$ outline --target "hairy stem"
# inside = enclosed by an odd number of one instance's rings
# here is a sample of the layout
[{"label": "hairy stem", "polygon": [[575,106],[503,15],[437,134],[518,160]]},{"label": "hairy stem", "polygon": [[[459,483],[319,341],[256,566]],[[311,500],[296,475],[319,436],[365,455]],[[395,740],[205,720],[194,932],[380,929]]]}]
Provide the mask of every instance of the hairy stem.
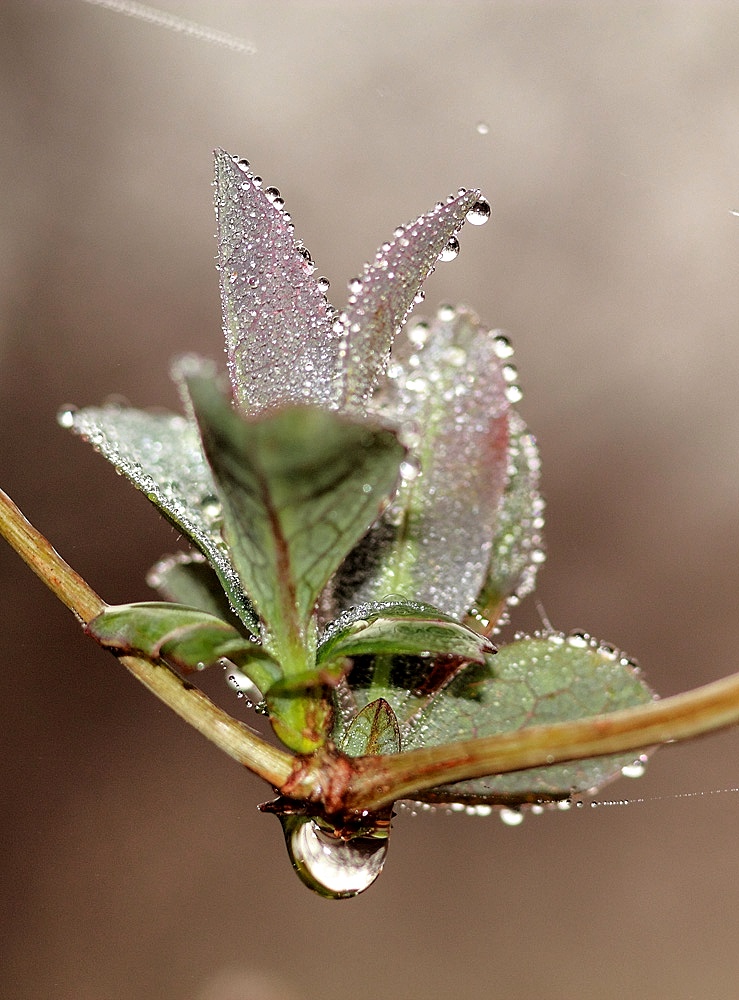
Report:
[{"label": "hairy stem", "polygon": [[[293,756],[269,745],[210,701],[207,696],[166,667],[137,656],[126,655],[118,657],[125,667],[156,696],[228,755],[276,787],[282,786],[292,772]],[[52,591],[85,625],[106,609],[106,604],[72,568],[61,558],[48,541],[27,520],[6,494],[0,490],[0,532],[30,567]]]}]

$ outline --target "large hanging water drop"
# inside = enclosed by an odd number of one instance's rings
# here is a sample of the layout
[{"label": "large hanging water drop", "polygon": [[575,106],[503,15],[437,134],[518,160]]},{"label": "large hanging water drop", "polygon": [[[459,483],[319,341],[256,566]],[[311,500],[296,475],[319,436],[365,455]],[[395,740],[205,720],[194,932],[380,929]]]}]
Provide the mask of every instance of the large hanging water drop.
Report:
[{"label": "large hanging water drop", "polygon": [[375,834],[359,835],[347,840],[322,827],[312,817],[284,815],[279,817],[282,824],[289,856],[295,870],[305,885],[322,896],[333,899],[352,898],[367,889],[378,877],[385,863],[388,843],[388,827],[383,827]]}]

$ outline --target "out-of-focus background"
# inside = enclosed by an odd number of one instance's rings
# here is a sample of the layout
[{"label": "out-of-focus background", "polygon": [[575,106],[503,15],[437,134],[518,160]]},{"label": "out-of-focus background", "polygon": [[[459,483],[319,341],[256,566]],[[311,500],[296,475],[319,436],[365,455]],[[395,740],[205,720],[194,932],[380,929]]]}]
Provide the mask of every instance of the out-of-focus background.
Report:
[{"label": "out-of-focus background", "polygon": [[[341,305],[347,280],[392,230],[462,185],[480,185],[493,205],[492,224],[462,231],[462,253],[427,283],[427,303],[466,302],[489,323],[512,331],[525,396],[520,408],[541,442],[550,552],[537,593],[556,628],[584,628],[637,656],[656,690],[668,695],[737,669],[739,558],[739,263],[739,10],[734,3],[464,3],[164,2],[159,7],[249,40],[256,54],[239,54],[72,0],[3,1],[0,17],[0,483],[73,565],[111,602],[148,599],[144,571],[178,540],[148,504],[85,445],[55,425],[59,405],[95,403],[115,394],[137,405],[178,405],[167,373],[170,356],[190,349],[217,358],[221,351],[211,184],[213,146],[243,155],[284,194],[298,230]],[[494,818],[399,814],[385,873],[365,897],[333,904],[309,894],[290,871],[276,821],[255,810],[268,791],[181,723],[81,634],[71,618],[2,542],[0,549],[2,697],[2,945],[0,995],[17,1000],[285,1000],[453,997],[567,1000],[718,1000],[735,995],[739,971],[738,795],[723,790],[737,785],[737,731],[659,752],[640,781],[622,780],[602,797],[648,799],[642,804],[530,816],[514,830]],[[538,614],[530,598],[513,624],[535,628]]]}]

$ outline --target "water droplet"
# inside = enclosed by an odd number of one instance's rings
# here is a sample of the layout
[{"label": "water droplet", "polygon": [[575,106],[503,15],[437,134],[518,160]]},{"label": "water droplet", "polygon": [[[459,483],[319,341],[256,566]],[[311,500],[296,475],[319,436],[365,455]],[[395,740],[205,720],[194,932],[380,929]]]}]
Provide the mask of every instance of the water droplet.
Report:
[{"label": "water droplet", "polygon": [[456,314],[453,306],[446,304],[442,304],[437,311],[437,317],[442,322],[448,323],[454,320]]},{"label": "water droplet", "polygon": [[215,520],[222,517],[222,509],[221,504],[217,496],[211,495],[205,495],[200,502],[200,507],[203,513],[208,517]]},{"label": "water droplet", "polygon": [[280,193],[279,189],[273,186],[271,186],[264,189],[264,193],[269,201],[274,202],[276,198],[280,198]]},{"label": "water droplet", "polygon": [[399,469],[402,479],[407,482],[415,480],[420,473],[421,469],[420,462],[413,456],[409,456],[401,462]]},{"label": "water droplet", "polygon": [[523,822],[524,817],[522,812],[516,809],[502,808],[499,813],[499,817],[504,824],[511,827],[518,826]]},{"label": "water droplet", "polygon": [[319,291],[325,294],[330,288],[330,283],[328,278],[324,276],[320,276],[317,280],[317,284]]},{"label": "water droplet", "polygon": [[353,897],[367,889],[378,877],[385,863],[388,843],[386,828],[380,836],[364,835],[345,840],[321,828],[312,818],[286,815],[280,816],[290,859],[298,875],[307,886],[324,897],[336,899]]},{"label": "water droplet", "polygon": [[61,408],[58,413],[57,418],[59,424],[62,428],[69,429],[74,426],[74,421],[77,408],[73,405],[68,405]]},{"label": "water droplet", "polygon": [[646,768],[647,755],[642,755],[641,757],[636,759],[632,763],[621,768],[621,773],[624,777],[633,778],[639,778],[644,775]]},{"label": "water droplet", "polygon": [[420,348],[426,344],[429,334],[429,328],[427,323],[423,321],[419,321],[409,328],[407,332],[408,339],[415,347]]},{"label": "water droplet", "polygon": [[448,262],[455,259],[458,255],[460,250],[460,245],[456,237],[452,236],[439,255],[438,260],[442,262]]},{"label": "water droplet", "polygon": [[571,633],[567,638],[568,645],[575,648],[588,648],[591,644],[591,638],[589,634],[582,632],[576,631]]},{"label": "water droplet", "polygon": [[487,222],[491,214],[491,208],[486,199],[482,198],[475,202],[466,214],[466,221],[473,225],[479,226]]},{"label": "water droplet", "polygon": [[351,293],[357,295],[362,291],[363,285],[362,278],[356,277],[351,279],[349,283],[349,289]]},{"label": "water droplet", "polygon": [[522,389],[518,385],[510,384],[505,388],[505,394],[508,401],[515,404],[521,401],[523,397]]},{"label": "water droplet", "polygon": [[500,333],[495,336],[493,344],[496,356],[502,360],[510,358],[515,353],[509,338],[504,334]]},{"label": "water droplet", "polygon": [[420,304],[424,302],[426,293],[423,289],[419,289],[416,293],[413,300],[415,304]]},{"label": "water droplet", "polygon": [[477,133],[481,135],[485,135],[489,134],[490,129],[488,124],[483,121],[479,121],[475,126]]},{"label": "water droplet", "polygon": [[243,673],[239,670],[235,668],[233,664],[228,661],[224,661],[224,668],[227,672],[226,677],[226,681],[229,687],[233,689],[241,698],[245,697],[251,702],[256,702],[261,699],[261,695],[259,691],[252,681]]},{"label": "water droplet", "polygon": [[257,188],[261,188],[263,184],[263,179],[260,175],[256,175],[252,177],[252,184]]}]

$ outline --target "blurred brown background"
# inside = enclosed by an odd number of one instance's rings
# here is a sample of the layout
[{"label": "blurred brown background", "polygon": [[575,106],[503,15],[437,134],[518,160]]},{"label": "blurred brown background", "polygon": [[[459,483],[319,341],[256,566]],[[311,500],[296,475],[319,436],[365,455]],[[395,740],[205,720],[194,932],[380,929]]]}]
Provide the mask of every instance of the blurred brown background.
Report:
[{"label": "blurred brown background", "polygon": [[[160,7],[248,39],[258,52],[242,56],[75,1],[0,4],[0,483],[82,574],[111,602],[149,598],[143,573],[177,539],[149,505],[86,446],[55,426],[61,403],[94,403],[118,393],[136,405],[177,405],[166,371],[171,354],[188,350],[219,357],[221,346],[210,183],[213,146],[244,155],[282,194],[338,305],[353,272],[395,228],[462,184],[482,186],[493,206],[493,224],[462,233],[462,254],[428,282],[427,304],[461,300],[513,334],[525,397],[521,407],[543,451],[549,558],[537,593],[557,628],[583,627],[638,657],[657,691],[673,693],[737,669],[739,366],[739,93],[739,9],[735,3],[439,3],[163,2]],[[714,1000],[735,996],[739,974],[738,795],[707,793],[737,784],[737,731],[659,753],[640,782],[621,781],[605,797],[660,797],[645,804],[529,817],[518,830],[476,817],[399,815],[384,876],[366,895],[348,903],[325,902],[306,891],[290,871],[276,821],[255,811],[267,791],[160,706],[92,643],[6,546],[0,545],[2,600],[2,939],[0,996],[22,1000],[263,1000],[460,998]],[[531,598],[513,623],[532,628],[538,619]]]}]

